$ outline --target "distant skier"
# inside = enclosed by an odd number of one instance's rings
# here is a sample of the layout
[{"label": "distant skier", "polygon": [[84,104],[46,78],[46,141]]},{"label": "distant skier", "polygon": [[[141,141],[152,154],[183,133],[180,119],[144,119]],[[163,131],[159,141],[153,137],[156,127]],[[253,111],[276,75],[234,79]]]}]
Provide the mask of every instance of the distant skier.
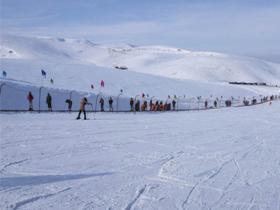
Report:
[{"label": "distant skier", "polygon": [[205,109],[209,108],[208,107],[208,101],[206,99],[204,103]]},{"label": "distant skier", "polygon": [[153,102],[151,98],[149,104],[150,111],[153,111]]},{"label": "distant skier", "polygon": [[81,119],[80,116],[83,111],[84,116],[84,120],[88,119],[86,117],[86,112],[85,107],[87,104],[91,104],[89,103],[88,102],[88,101],[86,97],[82,98],[80,102],[80,106],[79,113],[76,119],[78,120]]},{"label": "distant skier", "polygon": [[147,107],[147,101],[143,101],[145,102],[141,105],[141,111],[146,111]]},{"label": "distant skier", "polygon": [[174,99],[173,98],[172,103],[173,111],[175,111],[176,104],[176,100]]},{"label": "distant skier", "polygon": [[217,108],[217,100],[215,100],[214,103],[214,107]]},{"label": "distant skier", "polygon": [[130,100],[130,111],[134,111],[134,101],[132,97]]},{"label": "distant skier", "polygon": [[162,101],[160,101],[159,107],[160,111],[164,111],[164,105]]},{"label": "distant skier", "polygon": [[135,104],[135,111],[140,111],[140,100],[137,100]]},{"label": "distant skier", "polygon": [[27,96],[27,99],[29,103],[29,111],[33,111],[33,100],[34,98],[31,92],[30,90]]},{"label": "distant skier", "polygon": [[46,102],[48,106],[48,111],[52,111],[52,98],[50,94],[51,93],[48,93],[46,98]]},{"label": "distant skier", "polygon": [[101,98],[99,102],[101,107],[101,112],[104,112],[104,102],[105,102],[103,98]]},{"label": "distant skier", "polygon": [[68,111],[71,112],[72,110],[72,100],[70,99],[66,99],[65,102],[66,103],[68,104]]},{"label": "distant skier", "polygon": [[111,96],[109,99],[109,111],[113,112],[113,100]]}]

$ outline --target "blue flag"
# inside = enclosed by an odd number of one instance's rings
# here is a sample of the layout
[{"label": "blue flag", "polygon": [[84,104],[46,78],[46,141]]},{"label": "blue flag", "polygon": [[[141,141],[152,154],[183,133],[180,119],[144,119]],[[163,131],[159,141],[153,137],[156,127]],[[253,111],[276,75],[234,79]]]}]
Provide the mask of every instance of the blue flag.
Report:
[{"label": "blue flag", "polygon": [[6,71],[3,71],[2,74],[4,78],[8,75],[7,74]]},{"label": "blue flag", "polygon": [[46,73],[42,68],[41,72],[42,76],[46,78]]}]

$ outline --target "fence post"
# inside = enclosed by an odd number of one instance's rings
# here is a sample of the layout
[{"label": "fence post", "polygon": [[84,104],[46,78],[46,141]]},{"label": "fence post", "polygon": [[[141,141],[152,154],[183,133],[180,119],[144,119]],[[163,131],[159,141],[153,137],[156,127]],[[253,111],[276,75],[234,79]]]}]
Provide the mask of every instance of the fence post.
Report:
[{"label": "fence post", "polygon": [[1,83],[0,88],[0,96],[2,92],[2,87],[6,85],[5,81],[4,83]]},{"label": "fence post", "polygon": [[197,98],[198,102],[198,109],[197,109],[199,112],[200,108],[200,97]]},{"label": "fence post", "polygon": [[177,111],[179,111],[179,104],[181,96],[178,96],[177,101]]},{"label": "fence post", "polygon": [[39,114],[41,110],[41,91],[43,88],[43,87],[42,85],[39,89]]},{"label": "fence post", "polygon": [[122,94],[121,92],[117,97],[117,103],[116,110],[118,113],[118,106],[119,98]]}]

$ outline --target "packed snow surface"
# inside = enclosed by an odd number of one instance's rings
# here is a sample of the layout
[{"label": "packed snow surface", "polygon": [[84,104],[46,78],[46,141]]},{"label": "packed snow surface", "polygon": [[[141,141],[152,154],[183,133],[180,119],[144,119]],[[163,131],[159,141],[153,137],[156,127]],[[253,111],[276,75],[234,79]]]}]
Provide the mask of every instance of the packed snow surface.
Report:
[{"label": "packed snow surface", "polygon": [[1,175],[0,194],[0,209],[26,209],[30,210],[47,209],[73,210],[85,209],[208,209],[280,209],[280,136],[279,127],[280,117],[279,113],[280,107],[280,102],[273,102],[272,105],[265,104],[257,106],[193,112],[184,112],[121,114],[107,113],[89,114],[90,120],[82,121],[74,120],[77,113],[51,114],[22,113],[14,114],[7,114],[1,113],[1,154],[0,171]]}]

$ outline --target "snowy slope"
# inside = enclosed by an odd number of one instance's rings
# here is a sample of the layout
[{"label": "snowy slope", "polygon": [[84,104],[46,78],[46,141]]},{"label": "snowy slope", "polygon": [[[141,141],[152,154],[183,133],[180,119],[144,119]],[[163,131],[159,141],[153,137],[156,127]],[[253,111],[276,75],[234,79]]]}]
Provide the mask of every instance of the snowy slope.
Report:
[{"label": "snowy slope", "polygon": [[[123,66],[127,66],[130,71],[134,71],[174,78],[183,79],[190,79],[198,81],[235,81],[258,82],[268,82],[272,83],[279,82],[280,78],[280,64],[275,64],[248,57],[234,56],[219,53],[207,52],[194,52],[175,48],[159,46],[146,46],[120,45],[101,45],[95,44],[87,40],[80,40],[60,38],[32,38],[9,36],[3,36],[1,53],[1,57],[27,58],[57,60],[61,62],[67,62],[84,64],[87,63],[92,63],[98,66],[111,68],[115,65]],[[11,48],[14,52],[13,56],[8,52]]]},{"label": "snowy slope", "polygon": [[[273,102],[271,106],[264,104],[259,106],[234,109],[214,110],[199,112],[172,112],[160,114],[143,113],[139,114],[119,114],[105,113],[95,115],[96,120],[80,121],[73,120],[77,114],[37,114],[33,113],[5,114],[0,114],[2,120],[0,173],[1,177],[0,188],[0,209],[18,210],[58,209],[62,210],[123,209],[127,210],[138,209],[154,210],[187,209],[191,210],[204,209],[226,210],[247,209],[279,209],[280,179],[279,161],[280,157],[280,138],[279,127],[280,115],[274,113],[279,113],[280,106],[279,102]],[[90,112],[89,117],[94,118]]]},{"label": "snowy slope", "polygon": [[[97,93],[101,91],[105,94],[110,95],[117,95],[122,88],[125,95],[129,97],[144,93],[164,99],[169,95],[206,96],[249,96],[263,94],[278,94],[280,90],[276,88],[240,86],[227,85],[227,81],[264,82],[275,84],[280,84],[280,65],[250,58],[226,55],[225,54],[206,52],[195,52],[168,47],[158,46],[135,46],[126,44],[110,45],[99,45],[87,40],[82,40],[59,38],[40,37],[36,38],[30,37],[23,37],[8,35],[2,35],[1,40],[0,56],[1,62],[1,69],[8,71],[8,78],[26,81],[35,85],[41,85],[72,90],[85,91],[92,91],[89,85],[94,84],[95,88],[92,92]],[[47,79],[42,81],[41,69],[47,70]],[[99,84],[101,79],[105,79],[105,89],[100,89]],[[126,66],[129,70],[118,70],[113,66]],[[55,81],[55,85],[51,85],[48,80],[52,77]]]}]

